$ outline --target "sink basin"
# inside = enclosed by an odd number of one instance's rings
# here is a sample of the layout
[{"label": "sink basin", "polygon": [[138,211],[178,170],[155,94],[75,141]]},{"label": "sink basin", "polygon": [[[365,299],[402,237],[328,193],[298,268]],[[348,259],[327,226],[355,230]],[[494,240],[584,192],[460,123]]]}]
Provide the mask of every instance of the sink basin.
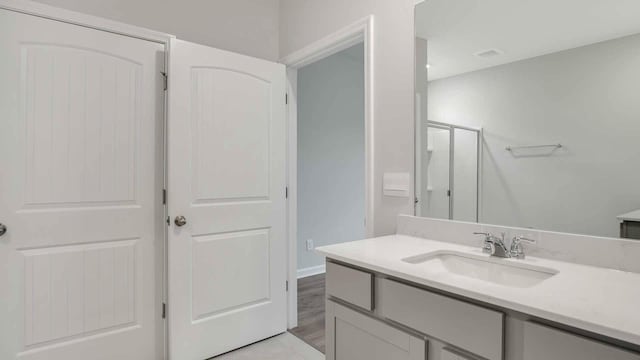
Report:
[{"label": "sink basin", "polygon": [[438,273],[448,273],[454,275],[492,283],[510,287],[523,288],[532,287],[559,273],[553,269],[526,264],[517,264],[513,261],[508,260],[448,251],[437,251],[401,259],[405,262],[422,266],[429,272]]}]

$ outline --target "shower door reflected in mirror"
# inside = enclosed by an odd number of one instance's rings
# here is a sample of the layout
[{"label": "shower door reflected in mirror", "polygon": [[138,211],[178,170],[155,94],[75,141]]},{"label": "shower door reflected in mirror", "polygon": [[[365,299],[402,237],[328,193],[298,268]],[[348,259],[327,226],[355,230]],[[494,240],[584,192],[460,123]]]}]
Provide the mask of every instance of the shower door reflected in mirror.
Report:
[{"label": "shower door reflected in mirror", "polygon": [[481,150],[480,152],[480,131],[454,127],[453,132],[454,136],[453,151],[453,183],[452,208],[453,210],[452,219],[456,220],[477,222],[479,219],[479,169]]},{"label": "shower door reflected in mirror", "polygon": [[450,159],[451,132],[449,128],[443,128],[435,126],[427,126],[427,133],[426,150],[424,154],[426,158],[423,179],[425,185],[422,199],[418,199],[418,203],[421,207],[423,216],[448,219],[451,217],[450,191],[450,174],[451,172]]},{"label": "shower door reflected in mirror", "polygon": [[420,162],[417,187],[416,206],[416,214],[420,216],[467,221],[478,221],[478,197],[480,152],[479,148],[481,130],[459,127],[453,125],[428,121],[421,131],[420,145],[417,149],[417,158]]}]

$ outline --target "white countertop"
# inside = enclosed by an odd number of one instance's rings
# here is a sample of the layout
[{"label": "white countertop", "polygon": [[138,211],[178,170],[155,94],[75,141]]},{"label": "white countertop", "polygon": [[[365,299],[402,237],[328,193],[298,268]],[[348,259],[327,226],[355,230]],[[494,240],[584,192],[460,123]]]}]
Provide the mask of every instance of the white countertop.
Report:
[{"label": "white countertop", "polygon": [[403,235],[393,235],[316,248],[317,252],[329,258],[348,263],[426,286],[552,321],[635,344],[640,346],[640,274],[533,257],[528,257],[524,260],[508,259],[503,260],[556,269],[558,274],[530,288],[514,288],[447,273],[430,273],[424,266],[401,261],[405,258],[435,251],[454,251],[483,256],[481,249],[450,243],[435,241]]},{"label": "white countertop", "polygon": [[624,214],[617,216],[618,219],[624,221],[640,221],[640,209],[635,211],[634,211]]}]

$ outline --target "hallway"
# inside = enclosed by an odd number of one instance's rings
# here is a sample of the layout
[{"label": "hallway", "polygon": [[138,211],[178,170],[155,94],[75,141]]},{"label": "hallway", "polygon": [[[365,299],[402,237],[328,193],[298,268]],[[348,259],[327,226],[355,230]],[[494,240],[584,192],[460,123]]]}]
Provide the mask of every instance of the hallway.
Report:
[{"label": "hallway", "polygon": [[321,274],[299,279],[298,280],[298,327],[290,330],[290,332],[323,353],[325,353],[325,274]]}]

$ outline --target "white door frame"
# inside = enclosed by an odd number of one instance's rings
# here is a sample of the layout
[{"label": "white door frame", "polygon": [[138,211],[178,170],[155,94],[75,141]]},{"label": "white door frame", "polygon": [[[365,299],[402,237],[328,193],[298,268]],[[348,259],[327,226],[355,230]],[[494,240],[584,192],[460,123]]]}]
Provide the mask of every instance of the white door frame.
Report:
[{"label": "white door frame", "polygon": [[374,211],[374,193],[372,188],[374,173],[373,130],[374,104],[373,97],[374,85],[373,81],[374,77],[373,55],[374,17],[370,15],[283,58],[279,61],[287,66],[287,78],[288,105],[287,116],[288,126],[287,143],[288,201],[287,205],[288,235],[288,327],[293,328],[297,326],[297,72],[300,68],[339,52],[359,43],[364,42],[364,99],[365,107],[364,111],[365,145],[365,237],[373,237]]},{"label": "white door frame", "polygon": [[[64,9],[28,0],[0,0],[0,9],[7,10],[93,29],[130,37],[162,44],[165,50],[165,72],[167,68],[170,40],[176,36],[99,17]],[[156,264],[162,268],[162,276],[157,278],[156,291],[162,293],[162,297],[156,300],[159,309],[166,303],[167,293],[166,278],[167,238],[166,227],[163,226],[164,233],[162,241],[163,251],[163,258],[157,260]],[[162,329],[155,329],[158,336],[157,348],[167,359],[167,322],[163,321]],[[165,159],[163,163],[164,185],[166,189],[166,133],[167,115],[166,108],[167,100],[165,91],[164,112],[161,126],[165,130],[161,139]],[[166,218],[166,204],[163,213]],[[159,318],[164,314],[158,314]]]}]

